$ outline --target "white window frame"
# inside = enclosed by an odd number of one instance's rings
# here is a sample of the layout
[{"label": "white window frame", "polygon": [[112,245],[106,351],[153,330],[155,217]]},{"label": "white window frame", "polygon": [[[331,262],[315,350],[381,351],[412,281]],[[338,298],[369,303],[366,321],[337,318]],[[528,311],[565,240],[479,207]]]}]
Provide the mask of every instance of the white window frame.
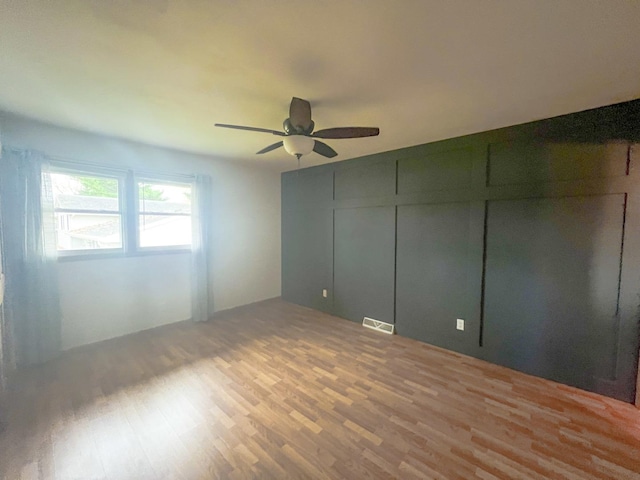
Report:
[{"label": "white window frame", "polygon": [[[138,182],[145,182],[166,185],[190,186],[193,199],[195,191],[195,180],[193,176],[173,174],[165,174],[153,172],[134,172],[130,170],[105,168],[99,166],[79,164],[64,162],[52,162],[50,173],[117,179],[119,194],[119,213],[121,217],[121,223],[122,247],[113,249],[99,249],[57,250],[58,258],[63,261],[150,255],[169,253],[190,253],[193,245],[181,245],[141,247],[139,239],[139,220],[140,214],[138,202]],[[190,216],[193,225],[193,204]]]},{"label": "white window frame", "polygon": [[[118,172],[108,171],[97,168],[89,168],[79,167],[75,168],[53,165],[49,173],[112,179],[118,181],[118,212],[109,212],[95,211],[94,213],[107,213],[112,214],[116,213],[120,215],[120,225],[122,246],[117,248],[78,249],[62,250],[57,250],[57,254],[59,258],[85,257],[104,256],[122,256],[126,251],[126,244],[127,244],[125,223],[127,218],[126,205],[124,199],[126,175],[125,172]],[[90,210],[66,209],[59,209],[54,207],[54,213],[92,213]],[[58,234],[59,223],[56,222],[56,237]]]}]

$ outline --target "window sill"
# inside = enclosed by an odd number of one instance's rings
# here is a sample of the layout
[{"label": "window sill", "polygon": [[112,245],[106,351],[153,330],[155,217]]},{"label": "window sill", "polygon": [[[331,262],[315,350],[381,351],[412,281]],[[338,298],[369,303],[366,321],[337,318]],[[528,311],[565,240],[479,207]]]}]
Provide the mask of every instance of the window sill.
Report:
[{"label": "window sill", "polygon": [[187,254],[191,253],[191,249],[187,248],[174,249],[170,248],[168,249],[160,249],[140,250],[133,252],[126,253],[124,252],[105,252],[69,254],[58,256],[57,260],[61,263],[90,260],[95,260],[114,259],[138,257],[179,254]]}]

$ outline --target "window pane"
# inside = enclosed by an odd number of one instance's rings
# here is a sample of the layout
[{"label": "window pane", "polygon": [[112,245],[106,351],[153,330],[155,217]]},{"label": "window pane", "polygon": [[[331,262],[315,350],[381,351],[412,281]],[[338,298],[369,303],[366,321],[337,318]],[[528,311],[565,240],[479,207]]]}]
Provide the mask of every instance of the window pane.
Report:
[{"label": "window pane", "polygon": [[160,214],[185,214],[189,215],[191,212],[191,185],[185,184],[165,184],[140,181],[138,184],[138,190],[139,210],[141,214],[147,213]]},{"label": "window pane", "polygon": [[66,212],[55,212],[57,245],[59,251],[72,250],[82,250],[105,249],[122,248],[122,236],[121,217],[117,214],[98,214],[79,211],[74,213]]},{"label": "window pane", "polygon": [[190,246],[192,233],[191,226],[191,217],[184,215],[163,215],[147,214],[145,215],[139,215],[139,241],[140,247],[181,246]]},{"label": "window pane", "polygon": [[55,210],[61,209],[109,212],[119,213],[119,198],[118,179],[114,178],[72,174],[52,173],[51,178]]},{"label": "window pane", "polygon": [[115,178],[79,174],[51,173],[51,180],[55,208],[57,245],[59,251],[75,250],[118,249],[123,248],[122,222],[119,204],[119,180]]}]

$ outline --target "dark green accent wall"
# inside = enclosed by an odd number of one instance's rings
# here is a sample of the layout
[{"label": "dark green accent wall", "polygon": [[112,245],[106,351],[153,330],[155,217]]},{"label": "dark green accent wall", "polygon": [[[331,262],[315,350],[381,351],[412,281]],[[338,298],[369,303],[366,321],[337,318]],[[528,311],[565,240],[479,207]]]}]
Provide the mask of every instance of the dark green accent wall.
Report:
[{"label": "dark green accent wall", "polygon": [[[508,367],[633,403],[637,374],[640,309],[640,100],[526,124],[282,174],[283,299],[359,322],[366,316],[395,324],[399,334]],[[456,318],[465,319],[465,331],[456,331]]]},{"label": "dark green accent wall", "polygon": [[395,208],[391,206],[376,206],[372,207],[337,209],[334,214],[334,290],[333,305],[335,314],[354,321],[361,321],[365,315],[392,324],[394,320],[394,288]]}]

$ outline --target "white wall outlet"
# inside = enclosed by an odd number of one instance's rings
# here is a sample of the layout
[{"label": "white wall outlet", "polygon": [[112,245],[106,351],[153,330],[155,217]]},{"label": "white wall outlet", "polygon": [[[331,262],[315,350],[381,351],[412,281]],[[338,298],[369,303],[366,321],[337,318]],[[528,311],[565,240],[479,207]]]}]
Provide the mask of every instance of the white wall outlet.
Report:
[{"label": "white wall outlet", "polygon": [[459,330],[464,331],[465,325],[465,320],[463,319],[459,319],[459,317],[456,321],[456,326],[457,330]]},{"label": "white wall outlet", "polygon": [[322,295],[325,299],[326,297],[327,299],[328,293],[327,289],[323,289],[322,291]]}]

